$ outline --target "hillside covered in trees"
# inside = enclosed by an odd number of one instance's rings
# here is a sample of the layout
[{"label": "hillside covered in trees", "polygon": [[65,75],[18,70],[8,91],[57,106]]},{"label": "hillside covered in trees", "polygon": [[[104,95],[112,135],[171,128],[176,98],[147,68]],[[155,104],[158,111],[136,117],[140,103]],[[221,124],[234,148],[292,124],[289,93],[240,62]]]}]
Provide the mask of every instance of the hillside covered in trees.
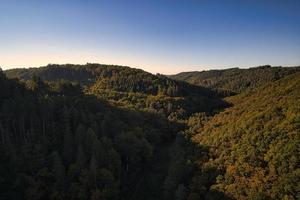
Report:
[{"label": "hillside covered in trees", "polygon": [[269,82],[274,81],[286,76],[300,71],[300,67],[272,67],[268,65],[265,66],[255,67],[247,69],[234,68],[221,70],[196,71],[194,72],[184,72],[174,75],[170,76],[171,78],[188,82],[192,84],[209,88],[218,90],[223,92],[225,96],[231,96],[229,95],[240,93],[250,89],[253,89],[259,86],[261,86]]},{"label": "hillside covered in trees", "polygon": [[[158,74],[154,75],[139,69],[111,65],[88,64],[84,65],[50,65],[38,68],[8,70],[0,73],[0,199],[57,199],[154,200],[175,200],[254,199],[299,199],[299,175],[300,93],[300,75],[297,68],[280,68],[262,67],[245,70],[229,69],[206,76],[215,83],[210,85],[195,85]],[[221,97],[236,93],[241,93],[224,99]]]},{"label": "hillside covered in trees", "polygon": [[[235,199],[300,199],[300,192],[299,194],[300,173],[299,169],[300,159],[300,73],[297,73],[258,88],[254,91],[227,98],[226,100],[232,103],[233,107],[229,108],[210,119],[207,119],[203,126],[197,127],[189,133],[193,135],[193,140],[199,145],[208,149],[207,157],[201,155],[197,161],[201,172],[213,169],[219,173],[213,174],[214,178],[210,184],[210,189],[216,190],[222,192]],[[196,186],[204,179],[200,171],[195,177],[191,187],[195,188],[195,191],[201,194],[201,190]]]},{"label": "hillside covered in trees", "polygon": [[154,199],[160,199],[164,190],[161,186],[164,182],[168,169],[168,148],[173,140],[175,133],[172,123],[158,115],[149,113],[133,111],[110,106],[107,102],[98,101],[95,97],[84,95],[79,86],[68,83],[61,83],[47,84],[36,77],[24,83],[8,79],[0,72],[0,85],[1,89],[0,96],[0,158],[1,162],[0,171],[1,176],[0,185],[0,199]]},{"label": "hillside covered in trees", "polygon": [[[118,67],[103,68],[95,82],[89,85],[84,85],[80,82],[68,79],[58,79],[45,82],[33,73],[31,79],[22,80],[8,79],[1,71],[0,131],[1,135],[0,158],[3,164],[0,168],[1,180],[1,198],[8,199],[167,199],[173,199],[177,196],[188,196],[187,186],[194,167],[189,160],[194,147],[187,138],[179,133],[184,127],[183,119],[173,115],[172,120],[168,119],[170,113],[187,108],[187,105],[194,105],[193,112],[205,110],[208,116],[226,105],[214,92],[161,76],[155,76],[140,70]],[[116,93],[126,95],[131,98],[117,97],[110,97]],[[151,102],[162,105],[150,110]],[[133,99],[143,103],[137,106]],[[178,105],[173,104],[179,98]],[[161,110],[165,105],[167,110]]]},{"label": "hillside covered in trees", "polygon": [[219,94],[206,88],[192,85],[185,82],[174,80],[162,75],[154,75],[139,69],[134,68],[110,65],[92,64],[84,65],[49,65],[45,67],[25,69],[16,69],[4,71],[9,78],[18,78],[25,81],[30,79],[33,76],[39,76],[43,81],[52,82],[64,80],[79,84],[84,87],[87,93],[94,95],[101,99],[107,100],[114,104],[119,106],[130,107],[139,110],[143,110],[162,114],[173,119],[181,118],[182,119],[187,118],[191,113],[200,112],[216,112],[228,105],[222,101]]},{"label": "hillside covered in trees", "polygon": [[52,81],[67,80],[71,82],[76,82],[81,84],[82,85],[91,84],[89,83],[95,82],[94,81],[96,77],[95,73],[97,73],[95,69],[97,67],[91,67],[95,65],[90,64],[89,67],[85,67],[81,65],[70,65],[72,64],[60,65],[50,64],[44,67],[34,68],[19,68],[7,70],[4,72],[8,78],[17,78],[23,80],[30,80],[34,75],[40,77],[42,80],[51,82]]}]

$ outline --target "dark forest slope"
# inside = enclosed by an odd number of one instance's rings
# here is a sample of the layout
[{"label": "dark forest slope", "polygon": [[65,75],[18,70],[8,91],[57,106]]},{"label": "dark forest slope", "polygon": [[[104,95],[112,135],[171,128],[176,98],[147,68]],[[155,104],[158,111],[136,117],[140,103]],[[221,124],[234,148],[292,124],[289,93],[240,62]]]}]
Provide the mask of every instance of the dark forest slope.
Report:
[{"label": "dark forest slope", "polygon": [[[228,195],[237,199],[299,199],[300,177],[300,107],[300,73],[296,73],[279,80],[256,89],[255,91],[245,93],[225,99],[235,105],[216,115],[197,131],[194,140],[203,148],[209,148],[209,158],[203,160],[203,156],[198,161],[202,171],[210,169],[216,169],[219,173],[214,175],[215,179],[210,189],[223,192]],[[201,172],[194,179],[194,184],[201,180]],[[195,185],[195,192],[201,193],[198,189]]]},{"label": "dark forest slope", "polygon": [[222,70],[213,70],[197,72],[183,72],[169,77],[179,80],[185,81],[196,85],[218,90],[225,91],[225,94],[228,95],[235,93],[240,93],[245,91],[249,89],[253,89],[269,82],[274,81],[286,76],[300,71],[300,67],[279,67],[263,66],[254,68],[244,69],[234,68]]},{"label": "dark forest slope", "polygon": [[[159,111],[164,105],[170,113],[185,109],[207,110],[208,115],[214,112],[209,108],[216,108],[214,103],[218,102],[219,106],[225,104],[213,92],[182,82],[175,81],[161,76],[155,76],[142,71],[118,66],[116,70],[109,70],[83,91],[80,85],[64,81],[58,81],[44,82],[36,76],[24,81],[9,79],[0,71],[0,174],[0,199],[105,199],[110,200],[125,199],[159,199],[170,200],[188,196],[189,190],[187,186],[195,165],[190,161],[194,147],[184,135],[177,133],[184,127],[177,124],[177,115],[171,121],[166,118],[165,112],[147,112],[150,107],[155,104],[154,111]],[[121,94],[131,97],[114,99],[110,96],[104,95]],[[175,86],[175,93],[169,93],[165,89]],[[137,108],[134,99],[142,103]],[[179,98],[178,106],[173,103]],[[167,92],[160,93],[161,88]],[[145,98],[153,99],[144,102]],[[195,105],[194,109],[188,106]],[[136,81],[129,82],[132,78]],[[194,103],[190,102],[194,97]]]},{"label": "dark forest slope", "polygon": [[7,79],[0,70],[0,177],[0,199],[134,199],[161,199],[163,192],[162,186],[166,175],[168,157],[161,158],[161,147],[167,148],[175,134],[171,123],[157,115],[148,113],[116,108],[91,96],[85,96],[81,91],[79,86],[60,82],[48,85],[37,78],[27,81],[26,84],[13,80]]}]

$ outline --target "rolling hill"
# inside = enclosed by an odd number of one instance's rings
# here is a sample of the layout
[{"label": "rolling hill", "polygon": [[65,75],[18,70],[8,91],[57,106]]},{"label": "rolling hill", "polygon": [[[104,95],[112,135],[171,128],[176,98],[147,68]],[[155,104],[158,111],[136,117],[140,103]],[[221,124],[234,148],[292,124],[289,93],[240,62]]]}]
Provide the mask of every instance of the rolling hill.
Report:
[{"label": "rolling hill", "polygon": [[37,76],[45,81],[52,82],[61,80],[70,81],[74,83],[78,83],[84,87],[86,92],[91,95],[96,95],[98,98],[110,101],[112,104],[124,107],[130,107],[134,109],[150,111],[162,114],[173,119],[183,119],[188,117],[191,113],[202,112],[212,113],[222,109],[228,105],[219,97],[219,94],[209,89],[194,85],[181,81],[174,80],[162,75],[154,75],[139,69],[121,66],[95,64],[77,65],[49,65],[45,67],[24,69],[15,69],[4,71],[8,78],[17,78],[26,81],[30,80],[32,76]]},{"label": "rolling hill", "polygon": [[286,76],[300,71],[300,67],[272,67],[267,65],[263,66],[246,69],[233,68],[229,69],[221,70],[216,70],[188,72],[184,72],[174,75],[170,76],[171,78],[188,82],[192,84],[209,88],[218,90],[223,91],[224,95],[228,96],[246,91],[246,90],[253,89],[260,86],[265,84],[279,79]]}]

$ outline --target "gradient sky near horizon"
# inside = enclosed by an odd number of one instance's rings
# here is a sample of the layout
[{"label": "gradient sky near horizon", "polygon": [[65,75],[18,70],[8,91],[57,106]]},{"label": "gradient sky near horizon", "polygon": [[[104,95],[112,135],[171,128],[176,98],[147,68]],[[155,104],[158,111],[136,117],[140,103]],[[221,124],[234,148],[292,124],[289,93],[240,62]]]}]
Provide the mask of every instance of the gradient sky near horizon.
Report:
[{"label": "gradient sky near horizon", "polygon": [[235,67],[251,67],[266,64],[288,66],[300,65],[300,0],[228,0],[224,1],[200,0],[107,0],[0,0],[0,66],[4,69],[20,67],[35,67],[55,63],[61,64],[66,63],[83,64],[88,62],[92,63],[115,64],[140,68],[153,73],[171,74],[183,71],[188,71]]}]

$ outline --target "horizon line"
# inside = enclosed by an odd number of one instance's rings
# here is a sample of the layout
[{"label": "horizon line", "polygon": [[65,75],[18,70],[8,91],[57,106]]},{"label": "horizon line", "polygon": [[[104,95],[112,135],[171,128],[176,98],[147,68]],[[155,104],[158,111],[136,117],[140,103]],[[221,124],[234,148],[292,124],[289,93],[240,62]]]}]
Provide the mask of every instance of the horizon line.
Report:
[{"label": "horizon line", "polygon": [[[45,65],[35,66],[26,66],[14,67],[10,67],[6,68],[5,66],[1,66],[0,64],[0,69],[2,69],[4,71],[20,69],[29,69],[47,67],[53,65],[63,66],[64,65],[77,65],[82,66],[90,64],[101,65],[112,66],[127,67],[135,69],[139,69],[152,74],[174,75],[180,73],[197,72],[210,71],[219,70],[238,69],[247,69],[263,67],[300,67],[300,64],[296,65],[276,65],[266,64],[251,66],[246,66],[248,67],[242,66],[236,66],[230,67],[224,66],[214,67],[208,68],[210,67],[200,67],[198,68],[203,68],[205,69],[193,70],[186,71],[184,70],[176,73],[170,74],[165,74],[158,72],[154,73],[149,71],[143,68],[147,68],[145,67],[140,67],[125,65],[120,64],[102,63],[95,62],[77,63],[70,63],[66,62],[68,63],[49,63]],[[183,69],[185,68],[184,66]]]}]

